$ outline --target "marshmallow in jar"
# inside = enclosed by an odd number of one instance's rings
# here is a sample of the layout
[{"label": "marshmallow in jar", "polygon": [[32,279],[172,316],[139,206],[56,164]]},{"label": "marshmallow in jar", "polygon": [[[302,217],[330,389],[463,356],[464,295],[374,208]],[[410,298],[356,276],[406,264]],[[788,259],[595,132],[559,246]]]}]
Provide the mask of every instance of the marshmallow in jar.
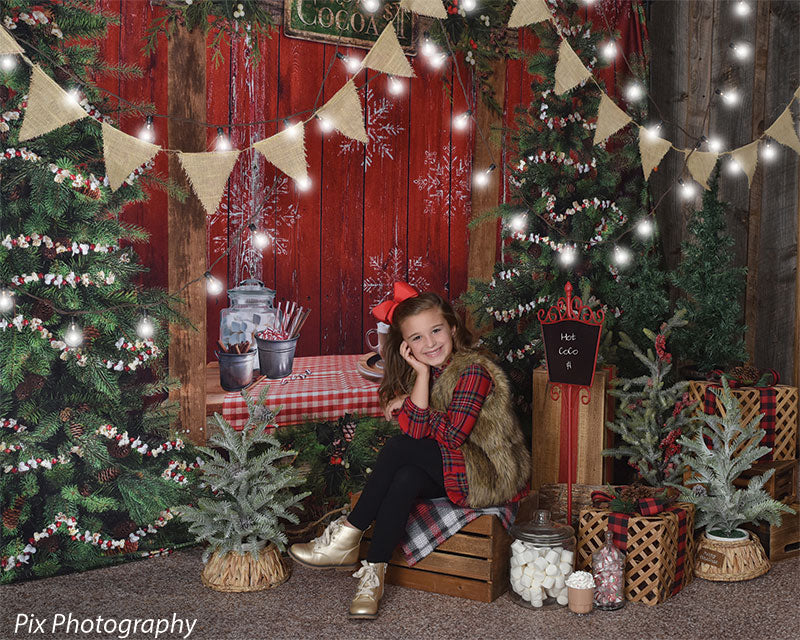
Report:
[{"label": "marshmallow in jar", "polygon": [[566,579],[572,571],[575,557],[575,542],[574,529],[570,526],[552,521],[550,512],[546,510],[535,511],[533,521],[515,524],[510,531],[513,541],[511,545],[510,564],[510,597],[519,605],[531,608],[539,608],[557,606],[566,606],[568,602],[568,594]]}]

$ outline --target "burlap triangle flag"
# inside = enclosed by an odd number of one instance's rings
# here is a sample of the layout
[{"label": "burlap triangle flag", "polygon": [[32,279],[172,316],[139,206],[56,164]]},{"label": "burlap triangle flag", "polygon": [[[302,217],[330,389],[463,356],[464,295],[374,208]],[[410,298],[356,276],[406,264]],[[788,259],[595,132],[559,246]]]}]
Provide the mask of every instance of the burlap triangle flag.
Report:
[{"label": "burlap triangle flag", "polygon": [[4,27],[0,26],[0,55],[11,55],[24,53],[23,50],[13,37]]},{"label": "burlap triangle flag", "polygon": [[576,86],[581,82],[590,78],[590,74],[569,44],[566,39],[562,39],[558,51],[558,59],[555,71],[555,92],[560,95],[570,90]]},{"label": "burlap triangle flag", "polygon": [[757,140],[731,152],[731,156],[740,166],[746,174],[748,178],[748,186],[750,186],[754,174],[758,159],[758,151],[759,141]]},{"label": "burlap triangle flag", "polygon": [[683,150],[687,157],[687,166],[693,178],[705,189],[709,188],[707,181],[717,162],[718,155],[713,152],[704,152],[687,150]]},{"label": "burlap triangle flag", "polygon": [[301,181],[307,179],[307,168],[306,153],[304,143],[304,126],[301,122],[253,145],[256,150],[260,153],[272,164],[295,181]]},{"label": "burlap triangle flag", "polygon": [[365,128],[362,105],[352,78],[338,91],[318,110],[317,115],[327,120],[338,130],[346,136],[366,144],[368,140]]},{"label": "burlap triangle flag", "polygon": [[406,77],[415,77],[414,71],[409,63],[397,38],[395,30],[391,22],[389,22],[377,40],[362,61],[362,67],[368,68],[391,75]]},{"label": "burlap triangle flag", "polygon": [[21,127],[18,140],[22,142],[47,133],[62,126],[83,118],[88,117],[88,113],[65,91],[53,80],[43,72],[38,65],[34,65],[32,72],[28,93],[27,106]]},{"label": "burlap triangle flag", "polygon": [[651,133],[644,127],[640,127],[639,132],[639,145],[642,167],[645,180],[649,180],[649,177],[653,169],[658,166],[660,162],[671,146],[670,142]]},{"label": "burlap triangle flag", "polygon": [[552,19],[552,15],[544,0],[519,0],[512,11],[508,24],[508,28],[516,28]]},{"label": "burlap triangle flag", "polygon": [[774,139],[778,142],[791,148],[800,154],[800,141],[796,131],[789,105],[783,112],[769,128],[764,133]]},{"label": "burlap triangle flag", "polygon": [[239,149],[226,152],[219,152],[177,153],[179,160],[197,197],[200,201],[208,215],[213,215],[219,205],[232,169],[240,153]]},{"label": "burlap triangle flag", "polygon": [[441,0],[401,0],[400,8],[430,17],[445,19],[447,18],[447,13]]},{"label": "burlap triangle flag", "polygon": [[794,96],[796,99],[800,99],[800,85],[796,90],[794,94]]},{"label": "burlap triangle flag", "polygon": [[136,168],[152,159],[161,150],[159,146],[129,135],[105,123],[102,123],[103,142],[106,171],[112,191],[116,191]]},{"label": "burlap triangle flag", "polygon": [[601,95],[600,104],[598,110],[595,134],[593,144],[596,145],[604,141],[610,136],[627,125],[632,119],[626,112],[621,109],[603,92]]}]

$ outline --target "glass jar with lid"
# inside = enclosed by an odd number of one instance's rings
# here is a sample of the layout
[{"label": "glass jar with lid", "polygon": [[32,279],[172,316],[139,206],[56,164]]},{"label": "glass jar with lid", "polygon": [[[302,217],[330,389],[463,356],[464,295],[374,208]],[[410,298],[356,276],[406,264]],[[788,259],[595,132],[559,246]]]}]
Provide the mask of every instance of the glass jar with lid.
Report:
[{"label": "glass jar with lid", "polygon": [[512,538],[510,562],[510,598],[519,605],[531,608],[538,608],[566,606],[568,602],[568,591],[565,583],[567,576],[573,571],[576,541],[573,527],[552,521],[550,510],[537,510],[532,521],[516,524],[509,530]]},{"label": "glass jar with lid", "polygon": [[607,610],[615,610],[624,606],[625,602],[624,586],[625,582],[625,555],[613,544],[613,532],[609,528],[605,535],[605,545],[592,554],[592,569],[595,582],[594,603],[598,609]]},{"label": "glass jar with lid", "polygon": [[[250,342],[251,347],[255,346],[254,333],[273,325],[277,311],[273,306],[276,291],[267,287],[259,279],[247,279],[240,282],[238,286],[228,290],[230,306],[220,311],[220,341],[227,346],[244,342]],[[255,367],[259,365],[256,360]]]}]

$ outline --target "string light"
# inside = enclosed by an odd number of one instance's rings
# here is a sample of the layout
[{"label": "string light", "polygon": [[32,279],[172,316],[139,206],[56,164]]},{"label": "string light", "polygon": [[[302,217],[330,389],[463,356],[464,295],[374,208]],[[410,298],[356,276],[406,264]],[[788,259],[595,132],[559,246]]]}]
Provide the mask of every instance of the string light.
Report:
[{"label": "string light", "polygon": [[469,110],[464,113],[458,115],[454,117],[453,121],[453,125],[455,129],[460,130],[464,130],[468,126],[470,118],[472,114],[471,110]]},{"label": "string light", "polygon": [[268,246],[270,241],[270,238],[268,234],[258,229],[254,223],[250,223],[248,227],[252,234],[252,238],[253,244],[256,248],[262,250]]},{"label": "string light", "polygon": [[568,247],[563,249],[560,253],[559,258],[560,262],[565,266],[570,266],[576,261],[577,255],[576,251],[573,249]]},{"label": "string light", "polygon": [[12,309],[14,305],[14,295],[12,291],[7,287],[3,287],[0,291],[0,312],[8,311]]},{"label": "string light", "polygon": [[625,91],[625,95],[626,99],[630,102],[635,102],[641,99],[645,94],[644,89],[640,83],[636,82],[631,82],[626,86]]},{"label": "string light", "polygon": [[433,56],[430,60],[430,64],[435,68],[441,68],[444,64],[447,59],[448,55],[444,53],[440,53]]},{"label": "string light", "polygon": [[6,55],[0,56],[0,67],[5,71],[10,71],[16,67],[17,63],[16,56],[14,55],[8,54]]},{"label": "string light", "polygon": [[751,8],[749,4],[743,0],[739,0],[735,7],[735,13],[739,16],[747,16],[751,12]]},{"label": "string light", "polygon": [[601,55],[607,60],[611,60],[615,58],[617,53],[617,48],[613,40],[605,43],[601,46]]},{"label": "string light", "polygon": [[216,278],[212,275],[210,271],[206,271],[204,274],[206,281],[206,285],[208,293],[212,295],[217,295],[221,293],[223,289],[222,283]]},{"label": "string light", "polygon": [[762,156],[765,161],[771,161],[776,158],[777,154],[775,147],[770,140],[766,140],[765,144],[762,148]]},{"label": "string light", "polygon": [[739,100],[739,95],[735,88],[730,88],[724,91],[719,89],[715,90],[715,93],[721,97],[724,103],[730,106],[737,104]]},{"label": "string light", "polygon": [[521,213],[514,216],[509,222],[509,226],[511,230],[516,232],[520,232],[524,231],[527,225],[527,216]]},{"label": "string light", "polygon": [[73,101],[75,104],[79,104],[80,100],[80,90],[77,86],[68,91],[66,95],[68,99]]},{"label": "string light", "polygon": [[231,149],[231,144],[229,138],[225,135],[223,127],[217,127],[217,137],[215,145],[215,151],[227,151]]},{"label": "string light", "polygon": [[680,187],[681,194],[684,199],[688,199],[694,197],[696,193],[694,185],[691,181],[685,181],[681,178],[678,178],[678,183]]},{"label": "string light", "polygon": [[652,124],[646,127],[645,130],[648,135],[651,139],[658,138],[662,127],[664,122],[660,121],[658,123]]},{"label": "string light", "polygon": [[404,85],[399,79],[394,76],[388,76],[388,89],[391,94],[396,95],[400,95],[404,90]]},{"label": "string light", "polygon": [[75,348],[81,345],[83,341],[83,333],[76,323],[73,320],[68,327],[64,335],[64,341],[67,346]]},{"label": "string light", "polygon": [[312,184],[311,179],[307,176],[295,182],[297,189],[301,191],[305,191],[309,190]]},{"label": "string light", "polygon": [[370,13],[374,13],[379,9],[381,5],[379,0],[363,0],[363,6],[366,11]]},{"label": "string light", "polygon": [[472,11],[476,8],[477,4],[476,0],[462,0],[460,7],[466,14]]},{"label": "string light", "polygon": [[153,124],[153,116],[147,116],[144,127],[140,131],[138,137],[143,140],[147,142],[153,142],[155,137],[154,133]]},{"label": "string light", "polygon": [[643,218],[637,223],[636,230],[637,234],[643,238],[648,238],[652,235],[653,231],[653,226],[652,221],[648,218]]},{"label": "string light", "polygon": [[488,184],[491,172],[496,169],[496,165],[493,162],[486,170],[482,171],[475,176],[474,181],[477,186],[484,186]]},{"label": "string light", "polygon": [[724,146],[722,141],[719,137],[713,136],[707,140],[709,151],[716,153],[718,153],[723,150]]},{"label": "string light", "polygon": [[332,123],[327,119],[319,115],[316,115],[317,120],[318,118],[320,128],[323,133],[328,133],[332,131],[334,127]]},{"label": "string light", "polygon": [[617,245],[614,249],[613,260],[616,265],[621,266],[625,266],[629,264],[632,256],[630,251],[626,248]]},{"label": "string light", "polygon": [[155,332],[155,325],[149,317],[147,311],[143,310],[142,314],[136,328],[137,334],[140,338],[145,339],[151,338]]},{"label": "string light", "polygon": [[299,136],[300,131],[300,127],[296,124],[294,124],[285,117],[283,121],[284,125],[284,129],[288,132],[288,136],[295,139]]},{"label": "string light", "polygon": [[341,52],[337,52],[336,55],[337,58],[343,61],[348,71],[353,74],[358,72],[361,67],[361,61],[359,58],[352,56],[344,56]]},{"label": "string light", "polygon": [[733,175],[737,175],[743,171],[741,166],[732,156],[726,164],[726,168],[729,174]]},{"label": "string light", "polygon": [[429,38],[427,32],[425,32],[422,44],[420,48],[420,52],[425,56],[429,58],[436,54],[438,51],[437,47],[434,44]]},{"label": "string light", "polygon": [[749,58],[751,53],[751,48],[749,44],[745,42],[735,43],[731,42],[729,46],[731,49],[735,57],[740,60],[745,60]]}]

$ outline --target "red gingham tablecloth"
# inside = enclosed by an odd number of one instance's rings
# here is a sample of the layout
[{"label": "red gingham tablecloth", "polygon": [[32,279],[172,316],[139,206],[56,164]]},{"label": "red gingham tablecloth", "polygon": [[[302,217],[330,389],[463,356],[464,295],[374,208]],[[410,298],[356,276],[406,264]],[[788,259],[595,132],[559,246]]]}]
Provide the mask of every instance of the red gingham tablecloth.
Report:
[{"label": "red gingham tablecloth", "polygon": [[[256,399],[266,384],[270,385],[266,403],[272,408],[282,407],[276,421],[280,425],[298,424],[309,420],[327,420],[339,418],[346,413],[357,413],[361,415],[383,416],[378,397],[378,382],[368,380],[357,371],[358,354],[296,357],[293,363],[293,371],[285,385],[281,379],[272,380],[262,379],[247,390]],[[225,394],[222,415],[234,429],[242,429],[247,422],[248,414],[244,400],[238,391]],[[312,373],[303,379],[291,378],[303,373],[308,368]]]}]

